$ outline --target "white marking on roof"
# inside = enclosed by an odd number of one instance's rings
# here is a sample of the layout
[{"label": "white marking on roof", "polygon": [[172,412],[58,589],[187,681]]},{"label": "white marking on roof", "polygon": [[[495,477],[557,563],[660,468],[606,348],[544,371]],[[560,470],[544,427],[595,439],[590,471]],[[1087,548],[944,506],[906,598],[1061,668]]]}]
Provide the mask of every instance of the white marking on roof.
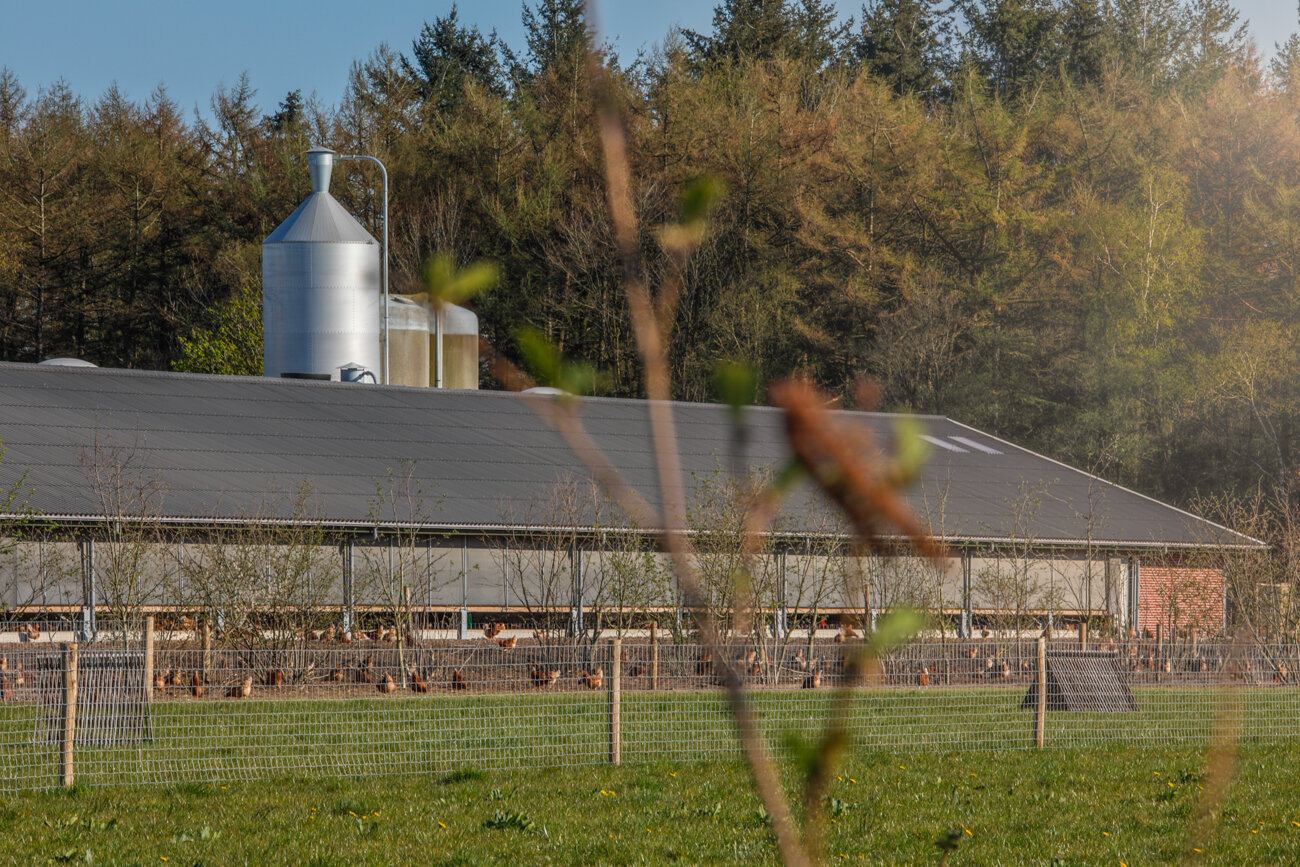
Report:
[{"label": "white marking on roof", "polygon": [[988,446],[966,437],[953,435],[949,437],[952,440],[987,454],[1004,454],[1001,451]]},{"label": "white marking on roof", "polygon": [[932,444],[953,452],[962,453],[968,453],[968,450],[933,436],[922,434],[920,438]]}]

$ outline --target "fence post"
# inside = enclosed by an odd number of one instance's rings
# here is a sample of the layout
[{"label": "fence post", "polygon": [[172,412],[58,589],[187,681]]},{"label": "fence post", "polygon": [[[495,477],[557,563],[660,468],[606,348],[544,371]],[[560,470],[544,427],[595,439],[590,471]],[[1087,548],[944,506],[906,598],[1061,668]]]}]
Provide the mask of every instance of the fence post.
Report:
[{"label": "fence post", "polygon": [[1086,652],[1088,644],[1088,627],[1086,621],[1080,621],[1079,626],[1079,635],[1080,649]]},{"label": "fence post", "polygon": [[1036,748],[1043,748],[1045,741],[1046,681],[1046,637],[1040,636],[1037,640],[1037,688],[1034,730]]},{"label": "fence post", "polygon": [[1155,639],[1156,645],[1153,657],[1153,661],[1154,675],[1156,682],[1160,681],[1164,653],[1163,630],[1163,623],[1157,622],[1155,629]]},{"label": "fence post", "polygon": [[71,788],[74,783],[74,748],[76,724],[78,645],[74,642],[62,644],[61,648],[63,683],[63,710],[60,748],[62,785],[66,788]]},{"label": "fence post", "polygon": [[205,684],[212,682],[211,672],[212,664],[212,652],[213,646],[211,626],[206,617],[201,627],[202,657],[201,661],[203,681]]},{"label": "fence post", "polygon": [[143,657],[143,673],[146,702],[151,703],[153,699],[155,661],[154,656],[155,628],[155,619],[153,615],[148,615],[144,618],[143,635],[144,650]]},{"label": "fence post", "polygon": [[609,685],[609,760],[611,764],[617,765],[621,764],[621,657],[622,645],[621,638],[615,637],[611,644],[611,673]]},{"label": "fence post", "polygon": [[657,620],[651,622],[650,629],[650,650],[651,654],[650,675],[650,687],[652,691],[657,691],[659,687],[659,656],[658,633],[658,625]]}]

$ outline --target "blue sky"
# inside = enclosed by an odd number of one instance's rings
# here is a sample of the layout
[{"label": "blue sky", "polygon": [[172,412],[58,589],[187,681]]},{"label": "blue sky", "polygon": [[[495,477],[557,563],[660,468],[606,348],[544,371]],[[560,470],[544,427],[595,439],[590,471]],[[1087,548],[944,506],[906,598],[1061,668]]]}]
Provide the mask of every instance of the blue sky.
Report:
[{"label": "blue sky", "polygon": [[[383,41],[405,52],[423,23],[448,11],[451,1],[377,0],[365,4],[335,0],[294,0],[199,2],[192,0],[122,0],[70,3],[53,0],[20,0],[6,14],[6,26],[0,30],[0,64],[13,70],[30,93],[63,77],[76,92],[92,100],[115,81],[132,99],[143,100],[161,82],[187,113],[196,106],[206,111],[209,98],[219,84],[231,84],[246,71],[264,109],[269,110],[291,89],[317,94],[325,104],[335,104],[342,94],[351,62],[367,57]],[[597,7],[600,29],[615,42],[622,57],[628,59],[662,39],[672,24],[701,31],[710,28],[714,0],[637,0],[633,2],[604,2]],[[1271,57],[1274,45],[1297,29],[1297,9],[1294,0],[1237,0],[1237,8],[1250,22],[1262,55]],[[462,20],[476,23],[486,32],[495,28],[515,48],[523,47],[519,0],[463,0],[459,5]],[[845,14],[856,14],[861,0],[839,4]]]}]

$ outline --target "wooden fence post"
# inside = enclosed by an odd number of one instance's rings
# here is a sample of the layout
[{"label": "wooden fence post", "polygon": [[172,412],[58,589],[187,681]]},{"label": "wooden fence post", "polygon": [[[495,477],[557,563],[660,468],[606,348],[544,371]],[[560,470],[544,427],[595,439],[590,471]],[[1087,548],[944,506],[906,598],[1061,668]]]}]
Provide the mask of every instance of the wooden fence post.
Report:
[{"label": "wooden fence post", "polygon": [[212,678],[211,666],[212,662],[212,631],[210,623],[205,619],[201,627],[202,665],[202,674],[204,683],[212,683]]},{"label": "wooden fence post", "polygon": [[151,703],[153,699],[155,662],[155,619],[153,615],[148,615],[144,618],[143,635],[144,650],[143,659],[144,690],[147,703]]},{"label": "wooden fence post", "polygon": [[1079,628],[1079,635],[1080,649],[1086,652],[1088,644],[1088,627],[1086,621],[1080,621]]},{"label": "wooden fence post", "polygon": [[63,681],[63,710],[60,748],[62,785],[66,788],[71,788],[74,783],[74,749],[76,725],[78,645],[74,642],[63,644],[61,649]]},{"label": "wooden fence post", "polygon": [[1163,628],[1163,623],[1157,622],[1155,629],[1155,639],[1156,645],[1153,656],[1153,666],[1155,680],[1159,683],[1160,678],[1164,653]]},{"label": "wooden fence post", "polygon": [[615,636],[611,645],[611,674],[609,684],[609,760],[611,764],[617,765],[621,764],[621,659],[622,644],[621,638]]},{"label": "wooden fence post", "polygon": [[651,622],[650,629],[650,648],[651,654],[650,677],[650,687],[652,691],[657,691],[659,687],[659,655],[658,632],[658,625],[657,620]]},{"label": "wooden fence post", "polygon": [[1036,748],[1043,748],[1045,741],[1045,715],[1047,702],[1046,695],[1046,638],[1041,636],[1037,640],[1037,690],[1034,728],[1035,742]]}]

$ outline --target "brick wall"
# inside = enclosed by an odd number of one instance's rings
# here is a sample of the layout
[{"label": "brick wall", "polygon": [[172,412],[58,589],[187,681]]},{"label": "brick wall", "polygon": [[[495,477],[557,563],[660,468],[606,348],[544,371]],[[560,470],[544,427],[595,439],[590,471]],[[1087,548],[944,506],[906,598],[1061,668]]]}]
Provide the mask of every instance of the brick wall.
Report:
[{"label": "brick wall", "polygon": [[1154,629],[1159,622],[1167,631],[1171,626],[1194,627],[1214,635],[1223,629],[1224,577],[1220,569],[1195,568],[1170,564],[1153,564],[1141,563],[1139,575],[1139,629]]}]

